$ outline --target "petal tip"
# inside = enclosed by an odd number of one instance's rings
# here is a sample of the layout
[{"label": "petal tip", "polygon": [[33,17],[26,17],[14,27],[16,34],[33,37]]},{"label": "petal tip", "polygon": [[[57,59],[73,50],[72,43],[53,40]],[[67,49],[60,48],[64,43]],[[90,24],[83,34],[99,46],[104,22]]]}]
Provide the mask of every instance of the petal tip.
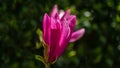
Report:
[{"label": "petal tip", "polygon": [[83,37],[83,36],[85,32],[85,28],[80,28],[82,29],[78,30],[72,34],[71,38],[69,42],[74,42]]},{"label": "petal tip", "polygon": [[49,17],[47,13],[46,14],[45,12],[44,17]]},{"label": "petal tip", "polygon": [[57,3],[56,5],[55,3],[54,8],[58,8]]},{"label": "petal tip", "polygon": [[84,35],[85,31],[85,28],[81,28],[81,30],[79,31],[83,32]]},{"label": "petal tip", "polygon": [[58,13],[58,8],[56,3],[54,6],[54,8],[53,6],[51,13],[50,11],[50,16],[53,17],[55,17],[56,13]]}]

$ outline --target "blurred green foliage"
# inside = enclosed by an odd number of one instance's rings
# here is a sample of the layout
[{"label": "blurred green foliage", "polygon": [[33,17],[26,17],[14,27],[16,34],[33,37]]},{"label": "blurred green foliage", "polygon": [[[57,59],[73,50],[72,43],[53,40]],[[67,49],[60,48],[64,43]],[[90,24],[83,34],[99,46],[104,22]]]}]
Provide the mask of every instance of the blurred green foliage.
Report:
[{"label": "blurred green foliage", "polygon": [[[53,6],[56,4],[58,5],[59,9],[65,9],[63,10],[71,9],[72,13],[72,14],[76,14],[77,18],[77,23],[76,30],[83,27],[86,28],[86,32],[83,38],[75,42],[70,44],[64,53],[60,58],[55,64],[51,65],[51,68],[120,68],[120,0],[0,0],[0,68],[44,68],[44,66],[40,61],[36,60],[34,56],[37,55],[42,55],[43,49],[44,48],[39,48],[39,38],[36,32],[39,27],[42,31],[42,18],[44,14],[45,13],[49,13]],[[36,47],[37,44],[37,49]]]}]

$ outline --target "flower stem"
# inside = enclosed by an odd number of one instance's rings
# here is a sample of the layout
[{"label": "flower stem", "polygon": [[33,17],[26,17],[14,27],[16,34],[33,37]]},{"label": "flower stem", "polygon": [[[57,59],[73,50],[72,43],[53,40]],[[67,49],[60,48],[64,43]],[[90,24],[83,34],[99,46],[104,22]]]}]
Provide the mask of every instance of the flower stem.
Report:
[{"label": "flower stem", "polygon": [[50,63],[45,63],[45,68],[50,68]]}]

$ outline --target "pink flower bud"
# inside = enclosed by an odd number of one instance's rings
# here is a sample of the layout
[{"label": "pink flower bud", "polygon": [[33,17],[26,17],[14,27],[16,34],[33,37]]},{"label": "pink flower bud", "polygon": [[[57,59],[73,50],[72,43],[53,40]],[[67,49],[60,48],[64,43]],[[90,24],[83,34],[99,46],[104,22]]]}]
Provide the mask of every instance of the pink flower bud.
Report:
[{"label": "pink flower bud", "polygon": [[48,60],[46,61],[50,62],[54,62],[54,61],[59,58],[66,48],[69,42],[73,42],[79,39],[84,35],[85,31],[85,29],[83,28],[75,32],[74,33],[74,29],[76,25],[76,17],[75,15],[71,15],[70,12],[70,10],[67,10],[65,13],[63,10],[59,12],[58,13],[58,9],[57,5],[55,5],[52,10],[50,14],[50,17],[49,15],[45,13],[43,20],[43,39],[46,45],[49,47],[47,51]]}]

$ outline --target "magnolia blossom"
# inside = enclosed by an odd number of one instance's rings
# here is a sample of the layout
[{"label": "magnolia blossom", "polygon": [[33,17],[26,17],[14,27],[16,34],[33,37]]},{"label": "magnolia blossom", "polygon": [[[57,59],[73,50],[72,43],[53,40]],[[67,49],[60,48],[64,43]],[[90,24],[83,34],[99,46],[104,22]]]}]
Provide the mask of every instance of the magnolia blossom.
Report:
[{"label": "magnolia blossom", "polygon": [[65,12],[62,10],[58,11],[58,9],[57,5],[55,5],[52,10],[49,16],[46,12],[44,15],[43,22],[43,39],[45,43],[48,47],[47,51],[47,55],[45,56],[49,57],[47,59],[48,62],[53,62],[57,59],[59,58],[66,48],[69,42],[74,42],[79,39],[84,35],[85,31],[85,29],[83,28],[78,30],[74,32],[74,29],[76,25],[76,17],[75,15],[71,15],[70,12],[70,10],[68,10]]}]

